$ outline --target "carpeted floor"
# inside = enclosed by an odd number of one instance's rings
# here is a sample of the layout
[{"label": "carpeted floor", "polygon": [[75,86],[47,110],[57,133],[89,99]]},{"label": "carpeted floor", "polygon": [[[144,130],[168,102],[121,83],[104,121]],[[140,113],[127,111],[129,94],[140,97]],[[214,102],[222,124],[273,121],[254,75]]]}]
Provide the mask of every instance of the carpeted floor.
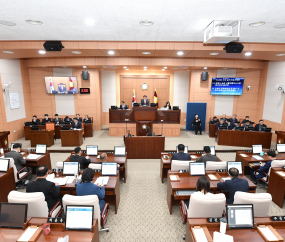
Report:
[{"label": "carpeted floor", "polygon": [[[162,185],[160,180],[159,159],[144,160],[128,159],[128,180],[126,184],[121,183],[120,188],[120,203],[118,212],[115,216],[114,206],[111,206],[111,210],[106,227],[109,227],[110,232],[100,232],[100,242],[136,242],[145,241],[168,242],[183,241],[182,238],[186,231],[186,225],[182,224],[181,216],[178,207],[174,207],[172,216],[169,213],[166,198],[166,179]],[[215,145],[217,150],[222,149],[233,149],[236,147],[231,147],[217,146],[213,138],[209,138],[208,135],[196,136],[189,132],[181,132],[181,137],[175,138],[166,138],[166,142],[165,149],[175,149],[177,144],[182,143],[189,146],[189,149],[202,149],[203,145]],[[113,145],[123,145],[122,137],[108,137],[108,131],[103,131],[96,131],[93,138],[86,138],[83,147],[87,144],[98,144],[100,149],[113,149]],[[64,160],[69,155],[66,153],[51,153],[51,157],[52,167],[55,167],[56,162]],[[268,215],[285,215],[285,207],[281,209],[273,202]],[[222,160],[235,160],[235,153],[229,151],[229,153],[218,153],[217,156]],[[266,192],[266,187],[259,184],[256,192]],[[25,149],[29,146],[29,142],[22,139],[17,142],[22,142]],[[59,149],[59,147],[51,147],[54,149]],[[59,143],[54,145],[59,146]]]}]

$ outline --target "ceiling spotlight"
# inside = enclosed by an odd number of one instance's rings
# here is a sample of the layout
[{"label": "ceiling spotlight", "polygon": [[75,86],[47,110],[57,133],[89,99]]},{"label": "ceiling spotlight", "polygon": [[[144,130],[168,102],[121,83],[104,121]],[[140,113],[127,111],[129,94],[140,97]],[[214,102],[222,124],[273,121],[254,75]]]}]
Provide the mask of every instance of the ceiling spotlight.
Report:
[{"label": "ceiling spotlight", "polygon": [[285,28],[285,23],[281,24],[280,24],[273,26],[276,28]]},{"label": "ceiling spotlight", "polygon": [[210,55],[219,55],[219,53],[210,53]]},{"label": "ceiling spotlight", "polygon": [[276,56],[285,56],[285,54],[276,54]]},{"label": "ceiling spotlight", "polygon": [[46,51],[42,50],[39,50],[39,54],[46,54]]},{"label": "ceiling spotlight", "polygon": [[247,52],[246,51],[245,56],[251,56],[253,54],[251,52]]},{"label": "ceiling spotlight", "polygon": [[128,70],[130,69],[125,69]]},{"label": "ceiling spotlight", "polygon": [[83,68],[87,68],[87,66],[83,66]]},{"label": "ceiling spotlight", "polygon": [[265,22],[261,21],[259,22],[254,22],[249,24],[249,26],[254,27],[256,27],[261,26],[265,24]]},{"label": "ceiling spotlight", "polygon": [[150,26],[154,24],[154,22],[152,21],[144,20],[146,21],[141,21],[140,24],[144,26]]},{"label": "ceiling spotlight", "polygon": [[42,25],[43,23],[43,22],[36,20],[26,20],[27,23],[33,25]]},{"label": "ceiling spotlight", "polygon": [[143,67],[146,69],[147,67],[148,66]]},{"label": "ceiling spotlight", "polygon": [[93,25],[95,22],[95,20],[91,19],[86,19],[85,22],[87,25]]},{"label": "ceiling spotlight", "polygon": [[167,67],[164,67],[164,69],[167,69]]},{"label": "ceiling spotlight", "polygon": [[110,55],[113,55],[115,52],[112,50],[108,51],[109,56]]},{"label": "ceiling spotlight", "polygon": [[3,53],[8,54],[14,54],[14,52],[10,51],[3,51]]},{"label": "ceiling spotlight", "polygon": [[73,54],[81,54],[81,52],[79,51],[72,51]]},{"label": "ceiling spotlight", "polygon": [[144,69],[144,71],[147,71],[147,69]]},{"label": "ceiling spotlight", "polygon": [[0,24],[8,26],[14,26],[17,24],[12,22],[1,20],[0,20]]},{"label": "ceiling spotlight", "polygon": [[162,69],[162,71],[165,71],[165,69]]},{"label": "ceiling spotlight", "polygon": [[182,51],[178,51],[177,54],[177,55],[181,55],[180,56],[184,54]]},{"label": "ceiling spotlight", "polygon": [[147,55],[151,54],[151,52],[142,52],[142,54]]},{"label": "ceiling spotlight", "polygon": [[126,69],[127,67],[126,66],[122,67]]}]

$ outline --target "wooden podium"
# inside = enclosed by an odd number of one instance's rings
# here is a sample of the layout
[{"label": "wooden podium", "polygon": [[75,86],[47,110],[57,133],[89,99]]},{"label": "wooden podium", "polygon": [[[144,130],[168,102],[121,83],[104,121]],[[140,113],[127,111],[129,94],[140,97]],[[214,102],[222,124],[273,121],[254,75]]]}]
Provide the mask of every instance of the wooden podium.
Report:
[{"label": "wooden podium", "polygon": [[0,132],[0,148],[9,148],[8,143],[8,136],[10,133],[10,131],[3,131],[5,132]]},{"label": "wooden podium", "polygon": [[146,127],[150,126],[148,127],[150,127],[152,132],[153,132],[153,122],[151,121],[137,121],[136,124],[136,136],[146,136],[147,132]]}]

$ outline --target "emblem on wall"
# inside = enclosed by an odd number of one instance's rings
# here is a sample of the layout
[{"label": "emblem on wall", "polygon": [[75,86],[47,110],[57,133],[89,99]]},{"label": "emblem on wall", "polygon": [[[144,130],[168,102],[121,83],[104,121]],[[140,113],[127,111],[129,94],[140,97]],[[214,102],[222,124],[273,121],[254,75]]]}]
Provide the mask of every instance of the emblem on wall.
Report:
[{"label": "emblem on wall", "polygon": [[145,82],[141,84],[141,88],[144,92],[144,90],[148,90],[149,84],[148,84]]},{"label": "emblem on wall", "polygon": [[146,129],[147,127],[146,123],[145,125],[144,123],[142,126],[143,129]]}]

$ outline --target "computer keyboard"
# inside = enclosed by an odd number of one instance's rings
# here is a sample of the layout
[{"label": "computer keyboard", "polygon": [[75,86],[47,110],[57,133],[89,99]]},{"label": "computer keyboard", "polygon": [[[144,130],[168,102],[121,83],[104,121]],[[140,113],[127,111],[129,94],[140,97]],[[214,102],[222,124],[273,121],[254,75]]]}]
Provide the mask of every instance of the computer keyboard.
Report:
[{"label": "computer keyboard", "polygon": [[187,195],[191,195],[195,192],[197,191],[195,190],[180,190],[176,192],[176,195],[182,195],[180,196]]}]

